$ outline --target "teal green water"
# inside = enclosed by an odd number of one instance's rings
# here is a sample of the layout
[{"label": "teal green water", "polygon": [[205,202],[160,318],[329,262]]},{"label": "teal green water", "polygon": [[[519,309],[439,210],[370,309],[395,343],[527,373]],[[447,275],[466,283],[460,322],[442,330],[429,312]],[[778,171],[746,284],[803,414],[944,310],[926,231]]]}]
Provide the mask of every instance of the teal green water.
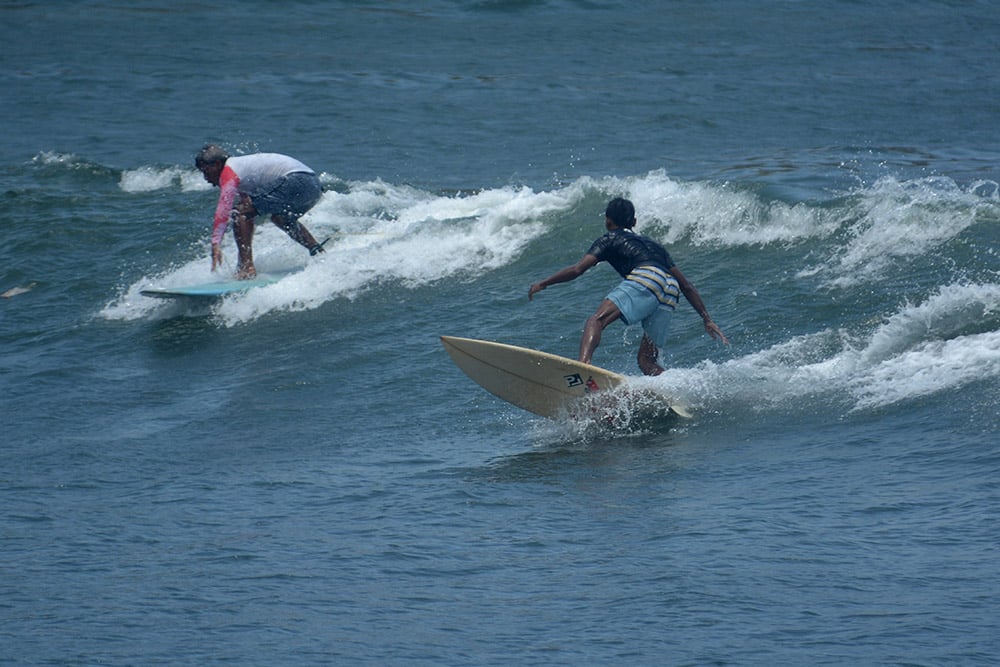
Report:
[{"label": "teal green water", "polygon": [[[416,3],[69,4],[0,6],[2,219],[0,290],[27,289],[0,302],[0,540],[0,664],[679,664],[994,664],[1000,652],[995,633],[1000,346],[998,141],[994,128],[999,13],[987,2],[797,3],[445,2]],[[618,194],[636,202],[640,230],[663,241],[733,343],[727,349],[706,337],[692,308],[680,305],[664,376],[631,382],[677,393],[695,412],[685,423],[633,415],[616,425],[543,421],[492,397],[460,373],[437,341],[441,334],[486,338],[574,357],[583,323],[617,279],[606,265],[527,300],[528,285],[577,260],[601,231],[603,205]],[[210,139],[241,151],[276,150],[301,158],[320,172],[327,192],[305,221],[317,237],[332,236],[324,256],[311,258],[272,226],[261,226],[254,243],[258,269],[295,272],[280,283],[202,305],[145,298],[146,286],[211,281],[207,236],[216,196],[191,165],[195,150]],[[608,328],[594,363],[634,376],[639,330]],[[227,237],[225,270],[234,270],[235,250]]]}]

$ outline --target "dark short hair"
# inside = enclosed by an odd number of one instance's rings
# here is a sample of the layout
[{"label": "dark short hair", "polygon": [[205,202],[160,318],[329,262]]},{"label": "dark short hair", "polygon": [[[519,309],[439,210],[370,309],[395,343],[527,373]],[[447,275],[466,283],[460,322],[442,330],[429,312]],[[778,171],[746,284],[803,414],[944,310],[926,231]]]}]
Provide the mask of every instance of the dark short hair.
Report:
[{"label": "dark short hair", "polygon": [[633,227],[636,223],[634,206],[629,200],[619,197],[611,200],[607,206],[605,213],[606,217],[611,218],[618,227],[627,228]]},{"label": "dark short hair", "polygon": [[229,154],[224,149],[217,145],[209,143],[205,145],[198,153],[195,158],[195,163],[196,167],[200,167],[206,165],[215,163],[224,162],[229,158]]}]

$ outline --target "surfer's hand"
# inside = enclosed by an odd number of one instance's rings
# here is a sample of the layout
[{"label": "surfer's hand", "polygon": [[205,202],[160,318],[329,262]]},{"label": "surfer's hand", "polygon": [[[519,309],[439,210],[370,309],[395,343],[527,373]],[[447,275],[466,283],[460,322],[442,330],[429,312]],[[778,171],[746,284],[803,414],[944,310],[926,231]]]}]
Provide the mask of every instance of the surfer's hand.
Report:
[{"label": "surfer's hand", "polygon": [[221,266],[222,262],[222,255],[221,248],[219,244],[212,244],[211,251],[211,255],[212,271],[214,272],[218,266]]},{"label": "surfer's hand", "polygon": [[539,283],[535,283],[530,286],[528,296],[530,302],[534,295],[539,292],[545,288]]},{"label": "surfer's hand", "polygon": [[725,345],[729,345],[729,342],[727,338],[718,326],[710,319],[705,319],[704,323],[706,332],[713,338],[719,340]]}]

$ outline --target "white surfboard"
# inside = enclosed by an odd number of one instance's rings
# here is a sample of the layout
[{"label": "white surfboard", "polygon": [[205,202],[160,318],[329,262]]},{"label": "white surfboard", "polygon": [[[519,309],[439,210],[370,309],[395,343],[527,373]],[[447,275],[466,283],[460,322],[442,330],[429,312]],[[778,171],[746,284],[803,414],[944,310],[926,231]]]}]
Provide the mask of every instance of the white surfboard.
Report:
[{"label": "white surfboard", "polygon": [[[441,336],[442,343],[456,365],[475,382],[494,395],[532,413],[549,418],[564,416],[573,405],[599,392],[610,392],[626,383],[625,376],[594,366],[553,354],[506,344],[467,338]],[[658,396],[670,410],[680,416],[689,417],[690,413],[677,402]]]},{"label": "white surfboard", "polygon": [[259,274],[256,278],[245,280],[238,280],[218,281],[194,285],[168,287],[164,286],[151,286],[141,290],[140,294],[148,297],[169,299],[190,298],[212,299],[276,283],[287,274]]}]

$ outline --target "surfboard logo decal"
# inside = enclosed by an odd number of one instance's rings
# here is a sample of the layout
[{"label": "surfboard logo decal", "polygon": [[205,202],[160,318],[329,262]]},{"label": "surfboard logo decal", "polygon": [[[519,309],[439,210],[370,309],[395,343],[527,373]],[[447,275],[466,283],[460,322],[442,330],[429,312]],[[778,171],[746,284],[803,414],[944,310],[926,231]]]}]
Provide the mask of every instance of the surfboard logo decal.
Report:
[{"label": "surfboard logo decal", "polygon": [[577,373],[573,374],[567,375],[564,376],[568,388],[583,386],[586,394],[600,390],[599,386],[594,379],[593,376],[589,376],[585,382],[581,375]]}]

